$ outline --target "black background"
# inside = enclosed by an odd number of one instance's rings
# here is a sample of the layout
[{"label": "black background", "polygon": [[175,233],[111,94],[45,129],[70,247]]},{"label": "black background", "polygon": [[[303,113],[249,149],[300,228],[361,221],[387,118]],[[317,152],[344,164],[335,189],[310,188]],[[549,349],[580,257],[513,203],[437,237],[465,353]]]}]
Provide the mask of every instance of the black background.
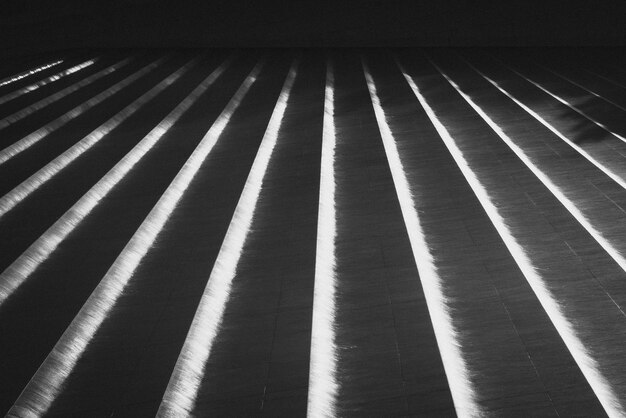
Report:
[{"label": "black background", "polygon": [[624,44],[626,1],[532,1],[406,0],[316,1],[304,0],[260,1],[224,0],[203,1],[145,0],[110,1],[92,0],[12,0],[2,4],[0,39],[4,56],[73,48],[108,47],[338,47],[382,46],[614,46]]}]

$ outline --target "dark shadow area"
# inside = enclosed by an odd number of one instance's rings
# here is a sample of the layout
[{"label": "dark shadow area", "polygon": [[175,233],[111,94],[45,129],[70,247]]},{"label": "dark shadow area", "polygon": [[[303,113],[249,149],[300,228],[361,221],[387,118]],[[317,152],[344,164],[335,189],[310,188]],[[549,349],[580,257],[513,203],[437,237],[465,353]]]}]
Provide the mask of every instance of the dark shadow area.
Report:
[{"label": "dark shadow area", "polygon": [[551,116],[554,119],[559,121],[559,124],[568,127],[568,138],[574,143],[580,145],[591,143],[597,143],[607,141],[618,141],[618,139],[606,130],[598,126],[589,120],[566,108],[560,112]]},{"label": "dark shadow area", "polygon": [[259,2],[240,0],[216,0],[200,2],[183,2],[171,0],[131,0],[122,2],[69,0],[64,2],[51,2],[40,0],[5,1],[0,19],[0,54],[6,56],[28,55],[45,51],[91,47],[119,48],[124,47],[325,47],[448,46],[576,46],[623,45],[625,33],[622,17],[626,11],[626,3],[610,2],[594,3],[579,1],[523,2],[438,0],[420,1],[404,0],[391,2],[379,0],[344,1],[274,0]]}]

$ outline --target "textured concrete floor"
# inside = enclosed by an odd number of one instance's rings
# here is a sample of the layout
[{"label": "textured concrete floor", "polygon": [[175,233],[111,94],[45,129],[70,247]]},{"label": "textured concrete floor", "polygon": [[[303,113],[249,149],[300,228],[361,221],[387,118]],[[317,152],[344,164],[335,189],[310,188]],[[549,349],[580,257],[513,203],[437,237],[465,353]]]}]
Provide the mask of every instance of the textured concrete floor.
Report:
[{"label": "textured concrete floor", "polygon": [[8,64],[0,73],[0,125],[0,413],[15,416],[137,417],[142,416],[413,416],[626,416],[626,72],[618,65],[625,57],[591,50],[378,50],[113,51],[59,55],[27,68]]}]

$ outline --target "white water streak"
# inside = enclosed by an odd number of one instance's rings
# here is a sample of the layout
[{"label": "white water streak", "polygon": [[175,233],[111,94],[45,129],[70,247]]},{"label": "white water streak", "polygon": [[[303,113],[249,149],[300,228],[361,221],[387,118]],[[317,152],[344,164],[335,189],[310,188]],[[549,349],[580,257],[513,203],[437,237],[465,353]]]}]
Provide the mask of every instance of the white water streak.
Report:
[{"label": "white water streak", "polygon": [[22,79],[29,76],[52,67],[61,64],[64,60],[59,60],[39,67],[32,70],[28,70],[13,76],[8,77],[0,81],[0,87],[13,83]]},{"label": "white water streak", "polygon": [[476,391],[471,381],[469,370],[461,350],[461,343],[454,325],[448,302],[443,290],[445,280],[439,274],[434,257],[428,245],[427,238],[422,228],[419,214],[416,204],[416,198],[412,195],[410,186],[394,137],[379,99],[375,82],[366,63],[362,60],[363,68],[375,114],[404,220],[429,312],[456,411],[458,416],[482,416],[484,412],[477,401]]},{"label": "white water streak", "polygon": [[538,271],[524,249],[517,241],[497,207],[497,203],[492,200],[486,188],[480,181],[472,170],[463,153],[445,127],[439,120],[433,110],[422,95],[414,80],[401,68],[406,79],[448,149],[491,221],[549,317],[598,398],[609,415],[616,417],[626,416],[626,412],[620,404],[619,399],[613,391],[610,384],[604,377],[596,361],[587,351],[584,344],[577,335],[574,324],[567,318],[559,302],[552,294],[546,281]]},{"label": "white water streak", "polygon": [[[115,115],[56,158],[13,189],[0,199],[0,218],[67,166],[96,144],[105,136],[140,109],[145,104],[154,98],[177,80],[193,66],[194,61],[188,63],[167,77]],[[229,63],[224,63],[218,69],[215,77],[219,76],[226,68]]]},{"label": "white water streak", "polygon": [[65,88],[30,105],[25,108],[10,115],[0,120],[0,129],[3,129],[12,124],[32,114],[37,111],[42,109],[76,91],[110,74],[131,62],[131,58],[127,58],[100,71],[87,77],[79,82]]},{"label": "white water streak", "polygon": [[315,274],[311,344],[307,416],[312,418],[336,416],[336,398],[339,387],[336,374],[338,357],[335,332],[336,322],[336,295],[337,279],[335,270],[336,266],[336,238],[337,234],[336,219],[335,153],[337,136],[334,120],[334,96],[335,86],[333,66],[329,60],[327,68],[324,109],[322,147],[320,171],[320,186]]},{"label": "white water streak", "polygon": [[45,414],[62,390],[64,384],[87,347],[123,292],[142,259],[148,252],[208,154],[210,153],[233,113],[257,77],[262,65],[258,63],[210,129],[122,251],[34,376],[21,394],[10,412],[16,415],[41,416]]},{"label": "white water streak", "polygon": [[0,276],[0,308],[7,299],[56,249],[62,242],[91,211],[133,168],[157,143],[163,136],[198,99],[216,79],[222,70],[217,68],[181,102],[154,128],[78,201],[5,270]]},{"label": "white water streak", "polygon": [[34,91],[44,86],[60,79],[66,76],[77,72],[94,64],[98,59],[92,59],[77,65],[36,82],[0,97],[0,105],[27,93]]},{"label": "white water streak", "polygon": [[192,415],[193,411],[209,357],[222,323],[224,312],[230,296],[232,283],[235,278],[238,265],[243,254],[244,245],[249,234],[266,172],[271,160],[292,87],[297,73],[297,62],[294,62],[286,79],[247,179],[216,260],[184,344],[169,382],[157,415],[159,417],[174,417]]},{"label": "white water streak", "polygon": [[160,65],[164,61],[164,57],[135,72],[124,79],[95,96],[72,109],[39,129],[0,151],[0,165],[6,162],[18,154],[24,151],[64,125],[120,91]]}]

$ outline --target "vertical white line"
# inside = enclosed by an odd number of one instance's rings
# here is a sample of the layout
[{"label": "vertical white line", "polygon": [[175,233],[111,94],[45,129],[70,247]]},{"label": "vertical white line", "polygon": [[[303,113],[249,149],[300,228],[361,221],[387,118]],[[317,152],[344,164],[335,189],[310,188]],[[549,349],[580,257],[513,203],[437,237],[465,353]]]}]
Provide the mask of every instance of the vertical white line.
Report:
[{"label": "vertical white line", "polygon": [[33,416],[41,416],[45,414],[62,390],[65,382],[72,372],[76,364],[123,292],[142,259],[146,255],[204,161],[213,148],[232,115],[258,76],[263,63],[259,63],[255,67],[188,159],[174,179],[127,244],[38,370],[10,410],[9,414]]},{"label": "vertical white line", "polygon": [[163,136],[214,82],[222,70],[216,69],[181,102],[129,152],[100,180],[67,211],[0,275],[0,307],[10,296],[56,249],[62,242],[91,211],[133,168],[156,144]]},{"label": "vertical white line", "polygon": [[205,372],[206,365],[222,323],[224,313],[230,296],[232,283],[235,278],[238,265],[243,254],[245,243],[250,231],[266,172],[278,139],[279,132],[293,84],[296,77],[298,61],[292,65],[284,84],[230,223],[185,341],[156,416],[163,417],[187,416],[192,414]]},{"label": "vertical white line", "polygon": [[623,188],[626,189],[626,182],[619,176],[614,173],[608,168],[598,161],[586,151],[571,140],[561,133],[538,114],[513,96],[498,84],[497,82],[490,78],[470,63],[462,58],[475,72],[476,72],[496,88],[503,94],[538,121],[555,135],[579,153],[600,170]]},{"label": "vertical white line", "polygon": [[8,77],[0,81],[0,87],[7,85],[20,80],[24,78],[44,70],[60,64],[64,61],[63,60],[59,60],[39,67],[32,70],[28,70],[13,76]]},{"label": "vertical white line", "polygon": [[[140,69],[104,91],[75,107],[39,129],[0,151],[0,165],[8,161],[13,157],[27,149],[41,140],[51,133],[60,128],[69,122],[120,91],[160,65],[165,60],[162,58]],[[194,65],[191,61],[187,66]]]},{"label": "vertical white line", "polygon": [[626,142],[626,138],[623,136],[614,132],[606,125],[587,114],[559,96],[551,92],[547,89],[542,86],[538,83],[525,76],[510,66],[505,63],[501,60],[494,56],[493,58],[499,62],[504,67],[508,69],[520,77],[532,84],[536,87],[552,97],[575,112],[579,114],[596,125],[615,137],[624,142]]},{"label": "vertical white line", "polygon": [[604,377],[599,366],[595,360],[588,352],[576,332],[575,325],[571,323],[565,314],[558,300],[554,298],[546,282],[532,262],[522,246],[518,243],[485,187],[475,175],[465,157],[445,127],[439,120],[433,110],[422,95],[417,85],[400,64],[398,63],[403,74],[418,100],[448,149],[491,221],[549,317],[604,408],[610,416],[619,417],[626,416],[626,412],[621,405],[609,382]]},{"label": "vertical white line", "polygon": [[34,91],[44,86],[60,79],[66,76],[77,72],[94,64],[98,60],[96,59],[89,60],[45,78],[41,80],[0,97],[0,105],[27,93]]},{"label": "vertical white line", "polygon": [[532,161],[518,145],[471,99],[471,97],[464,93],[458,85],[438,66],[434,62],[429,61],[458,93],[476,112],[542,183],[559,201],[570,213],[616,262],[626,273],[626,260],[620,253],[593,225],[581,211],[577,208],[576,204],[569,199],[562,190],[551,181],[548,175],[535,165]]},{"label": "vertical white line", "polygon": [[[45,183],[101,140],[105,136],[127,119],[147,103],[172,84],[191,68],[189,63],[176,71],[145,93],[122,110],[52,161],[32,175],[9,192],[0,199],[0,218]],[[216,79],[225,70],[232,60],[232,58],[221,64],[213,75]]]},{"label": "vertical white line", "polygon": [[132,58],[127,58],[104,69],[78,82],[42,99],[35,103],[4,118],[0,119],[0,130],[5,128],[10,125],[53,103],[86,86],[110,74],[126,65],[132,61]]},{"label": "vertical white line", "polygon": [[336,378],[338,355],[336,345],[335,327],[336,305],[336,289],[337,285],[335,251],[336,242],[335,165],[336,131],[334,121],[334,99],[335,83],[332,63],[328,60],[327,67],[324,109],[322,146],[320,170],[320,185],[314,291],[309,380],[307,415],[312,418],[337,416],[336,398],[339,385]]},{"label": "vertical white line", "polygon": [[364,59],[362,58],[363,69],[391,172],[409,239],[430,315],[456,411],[458,416],[479,416],[484,413],[477,401],[477,395],[470,378],[470,373],[468,367],[461,351],[461,343],[457,336],[458,332],[455,328],[447,299],[444,293],[444,280],[439,274],[434,257],[428,245],[427,239],[421,225],[420,217],[416,208],[415,198],[412,194],[394,137],[379,99],[375,82]]}]

